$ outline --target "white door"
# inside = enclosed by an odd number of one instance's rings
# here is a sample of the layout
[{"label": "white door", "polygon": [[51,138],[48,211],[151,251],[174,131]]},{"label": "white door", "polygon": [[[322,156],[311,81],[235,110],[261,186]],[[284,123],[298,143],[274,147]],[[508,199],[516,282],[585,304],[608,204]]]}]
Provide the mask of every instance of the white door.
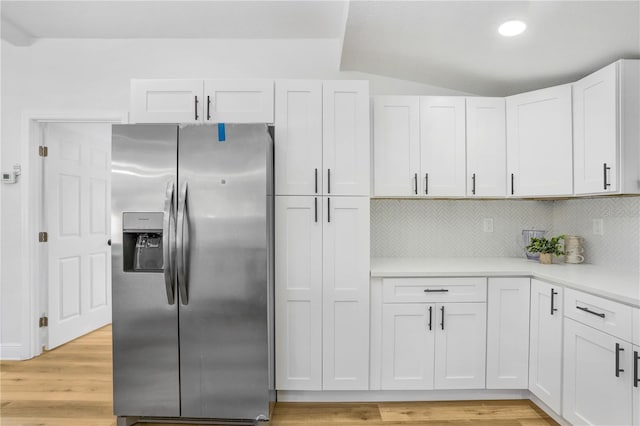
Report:
[{"label": "white door", "polygon": [[487,389],[528,389],[529,335],[530,280],[530,278],[488,278],[487,354]]},{"label": "white door", "polygon": [[557,413],[561,414],[562,356],[562,335],[563,295],[562,288],[535,279],[531,279],[530,341],[529,374],[529,390]]},{"label": "white door", "polygon": [[322,194],[323,171],[322,166],[322,82],[310,80],[280,80],[276,82],[275,143],[275,187],[276,195],[307,195]]},{"label": "white door", "polygon": [[330,195],[369,196],[370,178],[370,133],[369,110],[369,86],[368,81],[324,81],[323,89],[323,194]]},{"label": "white door", "polygon": [[203,80],[185,79],[132,79],[131,84],[131,102],[130,123],[191,123],[203,121]]},{"label": "white door", "polygon": [[632,393],[633,407],[633,426],[640,426],[640,346],[633,345],[633,372],[634,372]]},{"label": "white door", "polygon": [[368,197],[323,197],[323,273],[323,390],[368,390],[369,366],[369,308],[370,210]]},{"label": "white door", "polygon": [[382,357],[381,388],[395,390],[428,390],[433,389],[434,381],[434,351],[436,320],[435,304],[409,304],[384,304],[382,308]]},{"label": "white door", "polygon": [[420,98],[420,143],[421,173],[418,178],[420,185],[419,195],[432,196],[461,197],[465,196],[466,169],[465,146],[465,97],[436,97],[428,96]]},{"label": "white door", "polygon": [[565,317],[565,339],[563,398],[563,417],[573,424],[603,425],[632,425],[632,385],[633,381],[632,356],[632,345],[610,335]]},{"label": "white door", "polygon": [[373,98],[373,104],[374,184],[374,196],[403,196],[418,195],[419,188],[417,186],[420,169],[420,132],[419,98],[415,96],[378,96]]},{"label": "white door", "polygon": [[218,80],[204,80],[203,116],[204,122],[221,123],[274,123],[274,81],[266,79],[222,79]]},{"label": "white door", "polygon": [[507,118],[507,178],[509,195],[520,196],[542,196],[571,195],[573,191],[573,177],[571,85],[564,85],[516,95],[506,98]]},{"label": "white door", "polygon": [[275,287],[276,361],[276,390],[321,390],[322,386],[322,210],[321,197],[277,196],[275,202]]},{"label": "white door", "polygon": [[48,155],[44,162],[44,217],[48,234],[47,252],[48,272],[48,350],[107,324],[111,322],[111,251],[107,243],[110,237],[111,159],[111,125],[88,123],[48,123],[45,128],[45,142],[48,147]]},{"label": "white door", "polygon": [[434,385],[435,389],[479,389],[485,387],[486,333],[486,303],[446,303],[436,305],[435,319],[435,366]]},{"label": "white door", "polygon": [[619,171],[617,161],[618,139],[618,99],[617,95],[618,91],[617,79],[618,73],[618,63],[614,63],[584,78],[573,84],[573,121],[574,143],[574,176],[575,194],[616,192],[618,188],[618,181],[617,176]]},{"label": "white door", "polygon": [[467,190],[466,195],[473,197],[501,197],[506,196],[506,131],[505,127],[506,115],[504,98],[468,97],[466,101],[466,122]]}]

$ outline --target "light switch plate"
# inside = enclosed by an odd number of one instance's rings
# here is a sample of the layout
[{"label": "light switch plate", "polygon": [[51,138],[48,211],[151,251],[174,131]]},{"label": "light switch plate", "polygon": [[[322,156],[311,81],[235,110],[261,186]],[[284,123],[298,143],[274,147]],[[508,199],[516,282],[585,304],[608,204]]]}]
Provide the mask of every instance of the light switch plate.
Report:
[{"label": "light switch plate", "polygon": [[592,223],[593,233],[595,235],[604,235],[604,231],[603,220],[602,218],[596,218],[598,219],[593,219]]},{"label": "light switch plate", "polygon": [[491,233],[494,231],[493,220],[492,218],[484,218],[483,221],[483,232]]}]

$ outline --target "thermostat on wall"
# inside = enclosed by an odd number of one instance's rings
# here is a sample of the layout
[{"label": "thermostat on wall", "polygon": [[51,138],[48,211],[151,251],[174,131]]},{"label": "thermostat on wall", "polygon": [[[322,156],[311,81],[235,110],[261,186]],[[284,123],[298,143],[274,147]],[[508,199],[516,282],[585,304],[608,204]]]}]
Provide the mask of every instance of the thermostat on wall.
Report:
[{"label": "thermostat on wall", "polygon": [[2,182],[8,184],[13,184],[17,182],[17,177],[20,176],[21,172],[21,166],[19,165],[14,165],[12,171],[8,172],[2,172],[1,174]]}]

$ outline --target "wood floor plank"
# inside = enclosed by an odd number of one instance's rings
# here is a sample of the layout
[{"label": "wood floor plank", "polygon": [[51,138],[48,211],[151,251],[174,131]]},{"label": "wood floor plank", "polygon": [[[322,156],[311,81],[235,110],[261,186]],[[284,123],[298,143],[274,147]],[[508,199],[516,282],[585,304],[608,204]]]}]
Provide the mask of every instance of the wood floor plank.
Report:
[{"label": "wood floor plank", "polygon": [[[24,361],[0,361],[0,426],[116,426],[116,419],[112,413],[112,375],[111,326],[103,328],[43,354],[35,359]],[[354,426],[358,425],[377,426],[543,426],[557,425],[531,401],[525,400],[499,401],[400,402],[361,403],[276,403],[270,426]],[[144,426],[172,426],[165,424],[144,424]]]}]

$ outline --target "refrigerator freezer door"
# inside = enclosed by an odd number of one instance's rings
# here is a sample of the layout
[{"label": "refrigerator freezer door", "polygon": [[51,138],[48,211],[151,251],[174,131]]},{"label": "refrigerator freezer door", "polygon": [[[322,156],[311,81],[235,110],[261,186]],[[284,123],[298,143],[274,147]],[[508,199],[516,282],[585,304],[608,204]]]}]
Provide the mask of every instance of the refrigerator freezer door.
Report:
[{"label": "refrigerator freezer door", "polygon": [[[269,154],[271,141],[265,124],[226,124],[226,138],[220,138],[219,128],[215,126],[183,126],[179,133],[179,188],[189,188],[180,192],[178,203],[184,214],[182,223],[178,222],[178,232],[183,228],[182,244],[185,262],[185,277],[180,294],[188,294],[188,300],[180,299],[180,323],[182,416],[196,418],[255,419],[269,414],[268,296],[267,203],[267,173],[272,161]],[[179,249],[176,259],[184,259]]]},{"label": "refrigerator freezer door", "polygon": [[[114,125],[112,135],[112,215],[113,339],[114,411],[117,416],[157,416],[176,417],[180,416],[179,382],[178,307],[176,303],[171,304],[170,295],[163,271],[170,256],[164,257],[161,268],[154,272],[136,272],[135,268],[125,267],[123,255],[123,212],[141,212],[127,215],[131,220],[126,224],[127,228],[146,232],[152,217],[161,216],[167,208],[166,201],[168,194],[167,188],[176,181],[177,147],[177,125]],[[136,255],[136,234],[124,235],[133,241],[129,256]],[[168,228],[169,221],[159,220],[153,227]],[[152,242],[146,241],[146,245],[160,245],[159,240],[156,236]],[[135,259],[127,259],[129,265],[135,265]],[[139,226],[132,224],[132,220],[139,221]],[[162,249],[172,238],[166,239]]]}]

